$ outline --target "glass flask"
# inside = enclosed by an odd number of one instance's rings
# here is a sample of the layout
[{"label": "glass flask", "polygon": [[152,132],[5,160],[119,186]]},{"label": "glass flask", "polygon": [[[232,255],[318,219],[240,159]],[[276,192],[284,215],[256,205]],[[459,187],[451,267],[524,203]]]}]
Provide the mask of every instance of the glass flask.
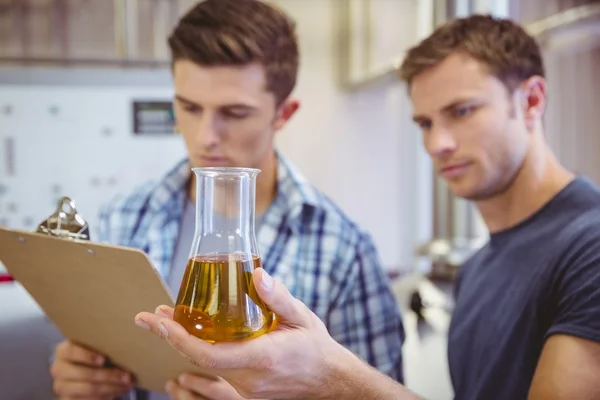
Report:
[{"label": "glass flask", "polygon": [[253,271],[262,265],[255,235],[255,198],[257,169],[224,167],[192,168],[196,181],[196,224],[194,237],[186,270],[183,276],[175,307],[174,320],[179,323],[191,334],[201,339],[211,342],[236,341],[255,338],[269,331],[273,322],[273,314],[257,295],[252,279]]}]

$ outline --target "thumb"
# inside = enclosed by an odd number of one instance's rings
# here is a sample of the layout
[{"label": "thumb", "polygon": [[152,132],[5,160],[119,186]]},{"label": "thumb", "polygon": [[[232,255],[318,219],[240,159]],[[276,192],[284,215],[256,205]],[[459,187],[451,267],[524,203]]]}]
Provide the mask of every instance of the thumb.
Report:
[{"label": "thumb", "polygon": [[262,268],[257,268],[253,273],[254,284],[258,294],[261,299],[267,306],[271,310],[275,313],[277,320],[278,326],[282,326],[295,327],[299,326],[308,328],[310,325],[310,311],[303,303],[292,296],[287,288],[279,281],[275,280]]}]

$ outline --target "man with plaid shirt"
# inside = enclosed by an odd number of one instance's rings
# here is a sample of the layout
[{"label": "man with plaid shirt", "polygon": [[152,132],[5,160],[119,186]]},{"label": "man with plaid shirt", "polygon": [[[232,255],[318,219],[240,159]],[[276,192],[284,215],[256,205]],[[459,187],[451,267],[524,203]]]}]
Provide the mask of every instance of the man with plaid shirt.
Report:
[{"label": "man with plaid shirt", "polygon": [[[207,0],[194,7],[181,20],[169,39],[172,54],[177,126],[187,148],[187,157],[161,179],[141,186],[131,194],[117,199],[101,211],[100,240],[114,244],[138,248],[145,252],[175,295],[178,291],[193,239],[195,223],[195,187],[191,171],[192,167],[225,166],[258,168],[256,195],[257,239],[264,269],[279,279],[324,322],[333,338],[382,372],[399,381],[403,379],[401,350],[404,333],[400,314],[378,254],[369,235],[352,221],[330,200],[311,185],[274,146],[275,133],[283,127],[299,107],[299,102],[289,96],[296,83],[298,55],[294,24],[286,15],[272,6],[256,0]],[[110,371],[93,362],[98,356],[67,341],[58,346],[52,369],[56,392],[63,398],[95,398],[121,395],[132,389],[131,377],[119,370]],[[168,383],[166,390],[171,398],[240,399],[240,395],[225,380],[216,383],[194,376],[185,376]],[[162,398],[160,394],[150,393],[151,400]]]}]

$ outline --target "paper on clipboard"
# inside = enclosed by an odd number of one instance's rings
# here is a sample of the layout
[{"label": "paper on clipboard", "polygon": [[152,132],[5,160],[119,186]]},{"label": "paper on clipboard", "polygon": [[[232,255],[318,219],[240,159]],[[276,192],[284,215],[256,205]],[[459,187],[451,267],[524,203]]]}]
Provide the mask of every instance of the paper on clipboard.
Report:
[{"label": "paper on clipboard", "polygon": [[141,311],[153,312],[156,306],[163,304],[173,306],[173,300],[164,282],[155,271],[145,253],[140,250],[85,241],[71,240],[30,232],[0,228],[0,259],[8,271],[29,293],[65,337],[108,356],[114,364],[133,373],[140,388],[164,393],[164,384],[182,373],[189,372],[205,376],[212,375],[190,364],[169,345],[152,333],[138,327],[134,323],[134,316]]}]

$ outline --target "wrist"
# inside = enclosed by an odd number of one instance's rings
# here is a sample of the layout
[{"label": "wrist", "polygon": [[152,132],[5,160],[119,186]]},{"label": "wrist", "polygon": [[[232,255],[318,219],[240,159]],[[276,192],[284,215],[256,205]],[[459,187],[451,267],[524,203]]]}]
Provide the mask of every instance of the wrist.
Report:
[{"label": "wrist", "polygon": [[364,400],[418,400],[416,396],[403,386],[389,377],[381,373],[366,363],[361,360],[347,349],[343,348],[343,350],[335,357],[330,358],[328,365],[328,370],[322,372],[327,378],[322,399],[331,399],[350,398]]},{"label": "wrist", "polygon": [[372,372],[368,365],[367,365],[350,351],[340,346],[339,351],[332,357],[328,357],[327,371],[323,371],[326,378],[326,382],[324,386],[324,393],[323,399],[335,399],[350,398],[364,400],[369,399],[369,394],[364,391],[370,391],[370,379]]}]

